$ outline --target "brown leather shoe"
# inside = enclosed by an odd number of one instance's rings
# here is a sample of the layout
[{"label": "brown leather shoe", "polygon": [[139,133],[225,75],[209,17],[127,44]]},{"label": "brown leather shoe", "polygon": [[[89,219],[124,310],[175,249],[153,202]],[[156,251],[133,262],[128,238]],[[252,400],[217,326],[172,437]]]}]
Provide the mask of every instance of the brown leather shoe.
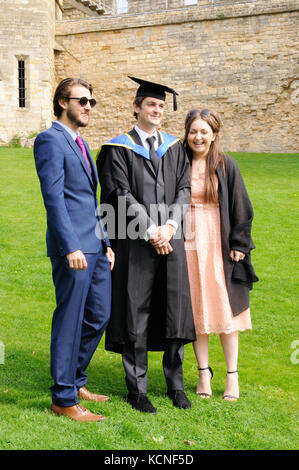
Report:
[{"label": "brown leather shoe", "polygon": [[78,391],[77,397],[78,395],[78,397],[88,401],[99,402],[104,402],[109,400],[110,399],[108,396],[95,394],[88,391],[85,387],[81,387]]},{"label": "brown leather shoe", "polygon": [[105,416],[100,415],[96,415],[91,412],[85,408],[80,404],[77,404],[73,406],[69,407],[60,407],[54,404],[52,404],[51,409],[55,414],[59,415],[63,415],[68,417],[74,420],[82,422],[88,422],[101,421],[106,419]]}]

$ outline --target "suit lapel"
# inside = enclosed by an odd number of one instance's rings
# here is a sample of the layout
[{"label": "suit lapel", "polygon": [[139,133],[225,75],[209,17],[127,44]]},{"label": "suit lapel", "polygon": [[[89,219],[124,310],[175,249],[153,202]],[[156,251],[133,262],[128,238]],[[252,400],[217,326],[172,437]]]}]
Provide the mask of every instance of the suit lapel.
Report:
[{"label": "suit lapel", "polygon": [[[53,122],[53,127],[58,130],[63,132],[64,135],[69,144],[72,148],[76,155],[79,159],[92,185],[95,186],[93,179],[91,175],[84,157],[82,152],[77,144],[69,133],[61,126],[54,123]],[[89,160],[91,166],[95,176],[96,176],[96,173],[94,163],[89,151],[84,140],[84,143]]]}]

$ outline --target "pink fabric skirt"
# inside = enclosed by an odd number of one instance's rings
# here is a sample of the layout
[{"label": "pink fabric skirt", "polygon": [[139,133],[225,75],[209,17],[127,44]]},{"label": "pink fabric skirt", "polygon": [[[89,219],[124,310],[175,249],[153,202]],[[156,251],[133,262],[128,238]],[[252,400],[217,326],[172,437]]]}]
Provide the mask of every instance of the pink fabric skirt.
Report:
[{"label": "pink fabric skirt", "polygon": [[229,301],[224,275],[221,242],[219,204],[214,204],[196,203],[191,206],[186,215],[186,240],[185,244],[190,284],[192,306],[194,318],[196,334],[224,333],[228,334],[237,331],[241,331],[252,328],[249,308],[237,316],[233,316]]}]

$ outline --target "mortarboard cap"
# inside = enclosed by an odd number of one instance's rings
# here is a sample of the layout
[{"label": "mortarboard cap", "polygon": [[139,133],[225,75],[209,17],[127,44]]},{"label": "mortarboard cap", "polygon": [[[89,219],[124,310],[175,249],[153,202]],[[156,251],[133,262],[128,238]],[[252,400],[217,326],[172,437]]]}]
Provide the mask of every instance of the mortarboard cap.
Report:
[{"label": "mortarboard cap", "polygon": [[140,85],[136,93],[136,96],[153,97],[165,101],[166,97],[166,92],[173,94],[173,108],[175,112],[177,109],[177,103],[176,96],[178,93],[173,89],[166,86],[137,78],[130,76],[127,77]]}]

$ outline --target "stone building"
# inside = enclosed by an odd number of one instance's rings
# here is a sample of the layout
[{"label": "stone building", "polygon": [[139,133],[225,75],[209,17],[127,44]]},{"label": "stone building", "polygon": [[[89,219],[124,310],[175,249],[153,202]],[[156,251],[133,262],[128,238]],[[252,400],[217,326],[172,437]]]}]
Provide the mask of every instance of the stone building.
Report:
[{"label": "stone building", "polygon": [[7,144],[14,135],[28,135],[32,132],[46,127],[51,121],[51,109],[49,105],[55,80],[54,61],[55,19],[55,5],[52,1],[38,0],[0,0],[0,126],[0,144]]},{"label": "stone building", "polygon": [[126,75],[131,75],[166,84],[178,90],[178,112],[173,113],[170,98],[163,129],[181,137],[186,111],[198,107],[212,107],[220,112],[224,122],[222,144],[225,151],[288,152],[298,151],[298,111],[299,93],[298,46],[298,0],[157,0],[0,0],[0,101],[0,144],[8,143],[15,134],[28,135],[49,126],[53,118],[51,102],[52,93],[58,81],[67,76],[79,76],[93,83],[95,96],[99,103],[93,112],[90,125],[83,133],[94,149],[107,139],[129,129],[133,125],[132,102],[136,88]]}]

